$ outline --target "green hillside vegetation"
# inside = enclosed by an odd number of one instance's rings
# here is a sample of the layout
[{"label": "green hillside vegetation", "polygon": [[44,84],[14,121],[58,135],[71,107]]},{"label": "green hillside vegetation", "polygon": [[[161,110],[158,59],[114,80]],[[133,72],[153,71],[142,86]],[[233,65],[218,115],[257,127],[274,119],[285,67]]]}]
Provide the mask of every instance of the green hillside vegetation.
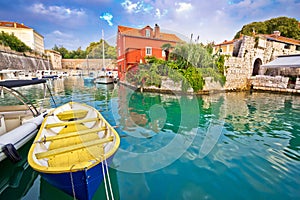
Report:
[{"label": "green hillside vegetation", "polygon": [[68,51],[65,47],[55,45],[52,49],[61,53],[63,59],[83,59],[87,58],[98,59],[102,59],[103,55],[103,50],[102,45],[104,41],[104,55],[106,59],[116,59],[116,48],[112,46],[109,45],[106,41],[101,39],[99,42],[91,42],[89,46],[85,49],[87,50],[82,50],[80,46],[77,50]]},{"label": "green hillside vegetation", "polygon": [[281,35],[282,36],[295,39],[300,40],[300,31],[299,22],[294,18],[283,17],[279,17],[277,18],[272,18],[272,19],[261,22],[253,22],[249,24],[243,26],[241,30],[237,32],[234,38],[235,39],[239,38],[242,35],[240,34],[252,36],[254,31],[256,35],[257,34],[271,34],[275,31],[280,31]]},{"label": "green hillside vegetation", "polygon": [[0,34],[0,44],[10,47],[11,50],[14,50],[18,52],[32,52],[32,49],[29,47],[15,36],[12,32],[12,34],[5,33],[3,30]]}]

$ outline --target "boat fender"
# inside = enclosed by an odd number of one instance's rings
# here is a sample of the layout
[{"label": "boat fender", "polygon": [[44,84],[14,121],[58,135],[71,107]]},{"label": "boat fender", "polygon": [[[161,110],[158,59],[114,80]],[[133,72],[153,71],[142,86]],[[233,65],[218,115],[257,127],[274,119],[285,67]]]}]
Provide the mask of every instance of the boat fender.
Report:
[{"label": "boat fender", "polygon": [[16,149],[13,144],[7,144],[3,146],[2,149],[2,150],[5,154],[11,161],[15,163],[19,162],[22,158]]}]

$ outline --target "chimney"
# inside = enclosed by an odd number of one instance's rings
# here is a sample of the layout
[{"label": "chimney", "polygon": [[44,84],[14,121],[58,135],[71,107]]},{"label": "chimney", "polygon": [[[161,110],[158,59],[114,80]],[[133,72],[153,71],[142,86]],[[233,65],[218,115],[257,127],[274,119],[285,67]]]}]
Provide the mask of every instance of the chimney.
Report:
[{"label": "chimney", "polygon": [[280,36],[280,31],[273,31],[273,34],[276,36]]},{"label": "chimney", "polygon": [[160,34],[160,28],[157,23],[156,25],[155,23],[155,25],[154,32],[155,30],[154,34],[154,38],[158,38]]}]

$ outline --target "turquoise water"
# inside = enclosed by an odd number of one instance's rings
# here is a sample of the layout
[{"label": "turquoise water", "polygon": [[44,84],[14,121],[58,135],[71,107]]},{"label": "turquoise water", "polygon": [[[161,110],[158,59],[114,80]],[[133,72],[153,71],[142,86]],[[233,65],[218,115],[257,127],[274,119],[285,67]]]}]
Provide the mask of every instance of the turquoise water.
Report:
[{"label": "turquoise water", "polygon": [[[201,96],[192,96],[168,95],[148,93],[139,93],[123,86],[118,86],[107,88],[101,85],[85,84],[82,79],[74,78],[69,78],[49,82],[53,94],[58,105],[65,103],[71,100],[87,103],[98,109],[111,124],[118,126],[117,130],[121,137],[121,145],[113,161],[110,172],[115,199],[267,199],[300,199],[300,96],[254,92],[226,93]],[[12,165],[8,160],[0,164],[0,199],[72,199],[72,198],[48,184],[35,172],[28,165],[25,159],[16,165]],[[106,199],[103,184],[97,192],[94,199]],[[46,101],[36,100],[37,104],[43,104],[49,107],[55,106],[48,98]],[[28,89],[27,95],[39,94],[40,88]],[[30,144],[21,149],[24,159]]]}]

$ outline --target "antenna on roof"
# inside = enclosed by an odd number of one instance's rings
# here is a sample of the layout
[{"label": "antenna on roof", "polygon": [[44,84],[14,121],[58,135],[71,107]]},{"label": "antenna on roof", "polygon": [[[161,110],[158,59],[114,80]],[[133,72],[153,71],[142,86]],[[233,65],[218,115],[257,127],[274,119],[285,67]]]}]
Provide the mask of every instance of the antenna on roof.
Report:
[{"label": "antenna on roof", "polygon": [[196,38],[195,42],[198,43],[200,36],[198,35],[197,40]]}]

